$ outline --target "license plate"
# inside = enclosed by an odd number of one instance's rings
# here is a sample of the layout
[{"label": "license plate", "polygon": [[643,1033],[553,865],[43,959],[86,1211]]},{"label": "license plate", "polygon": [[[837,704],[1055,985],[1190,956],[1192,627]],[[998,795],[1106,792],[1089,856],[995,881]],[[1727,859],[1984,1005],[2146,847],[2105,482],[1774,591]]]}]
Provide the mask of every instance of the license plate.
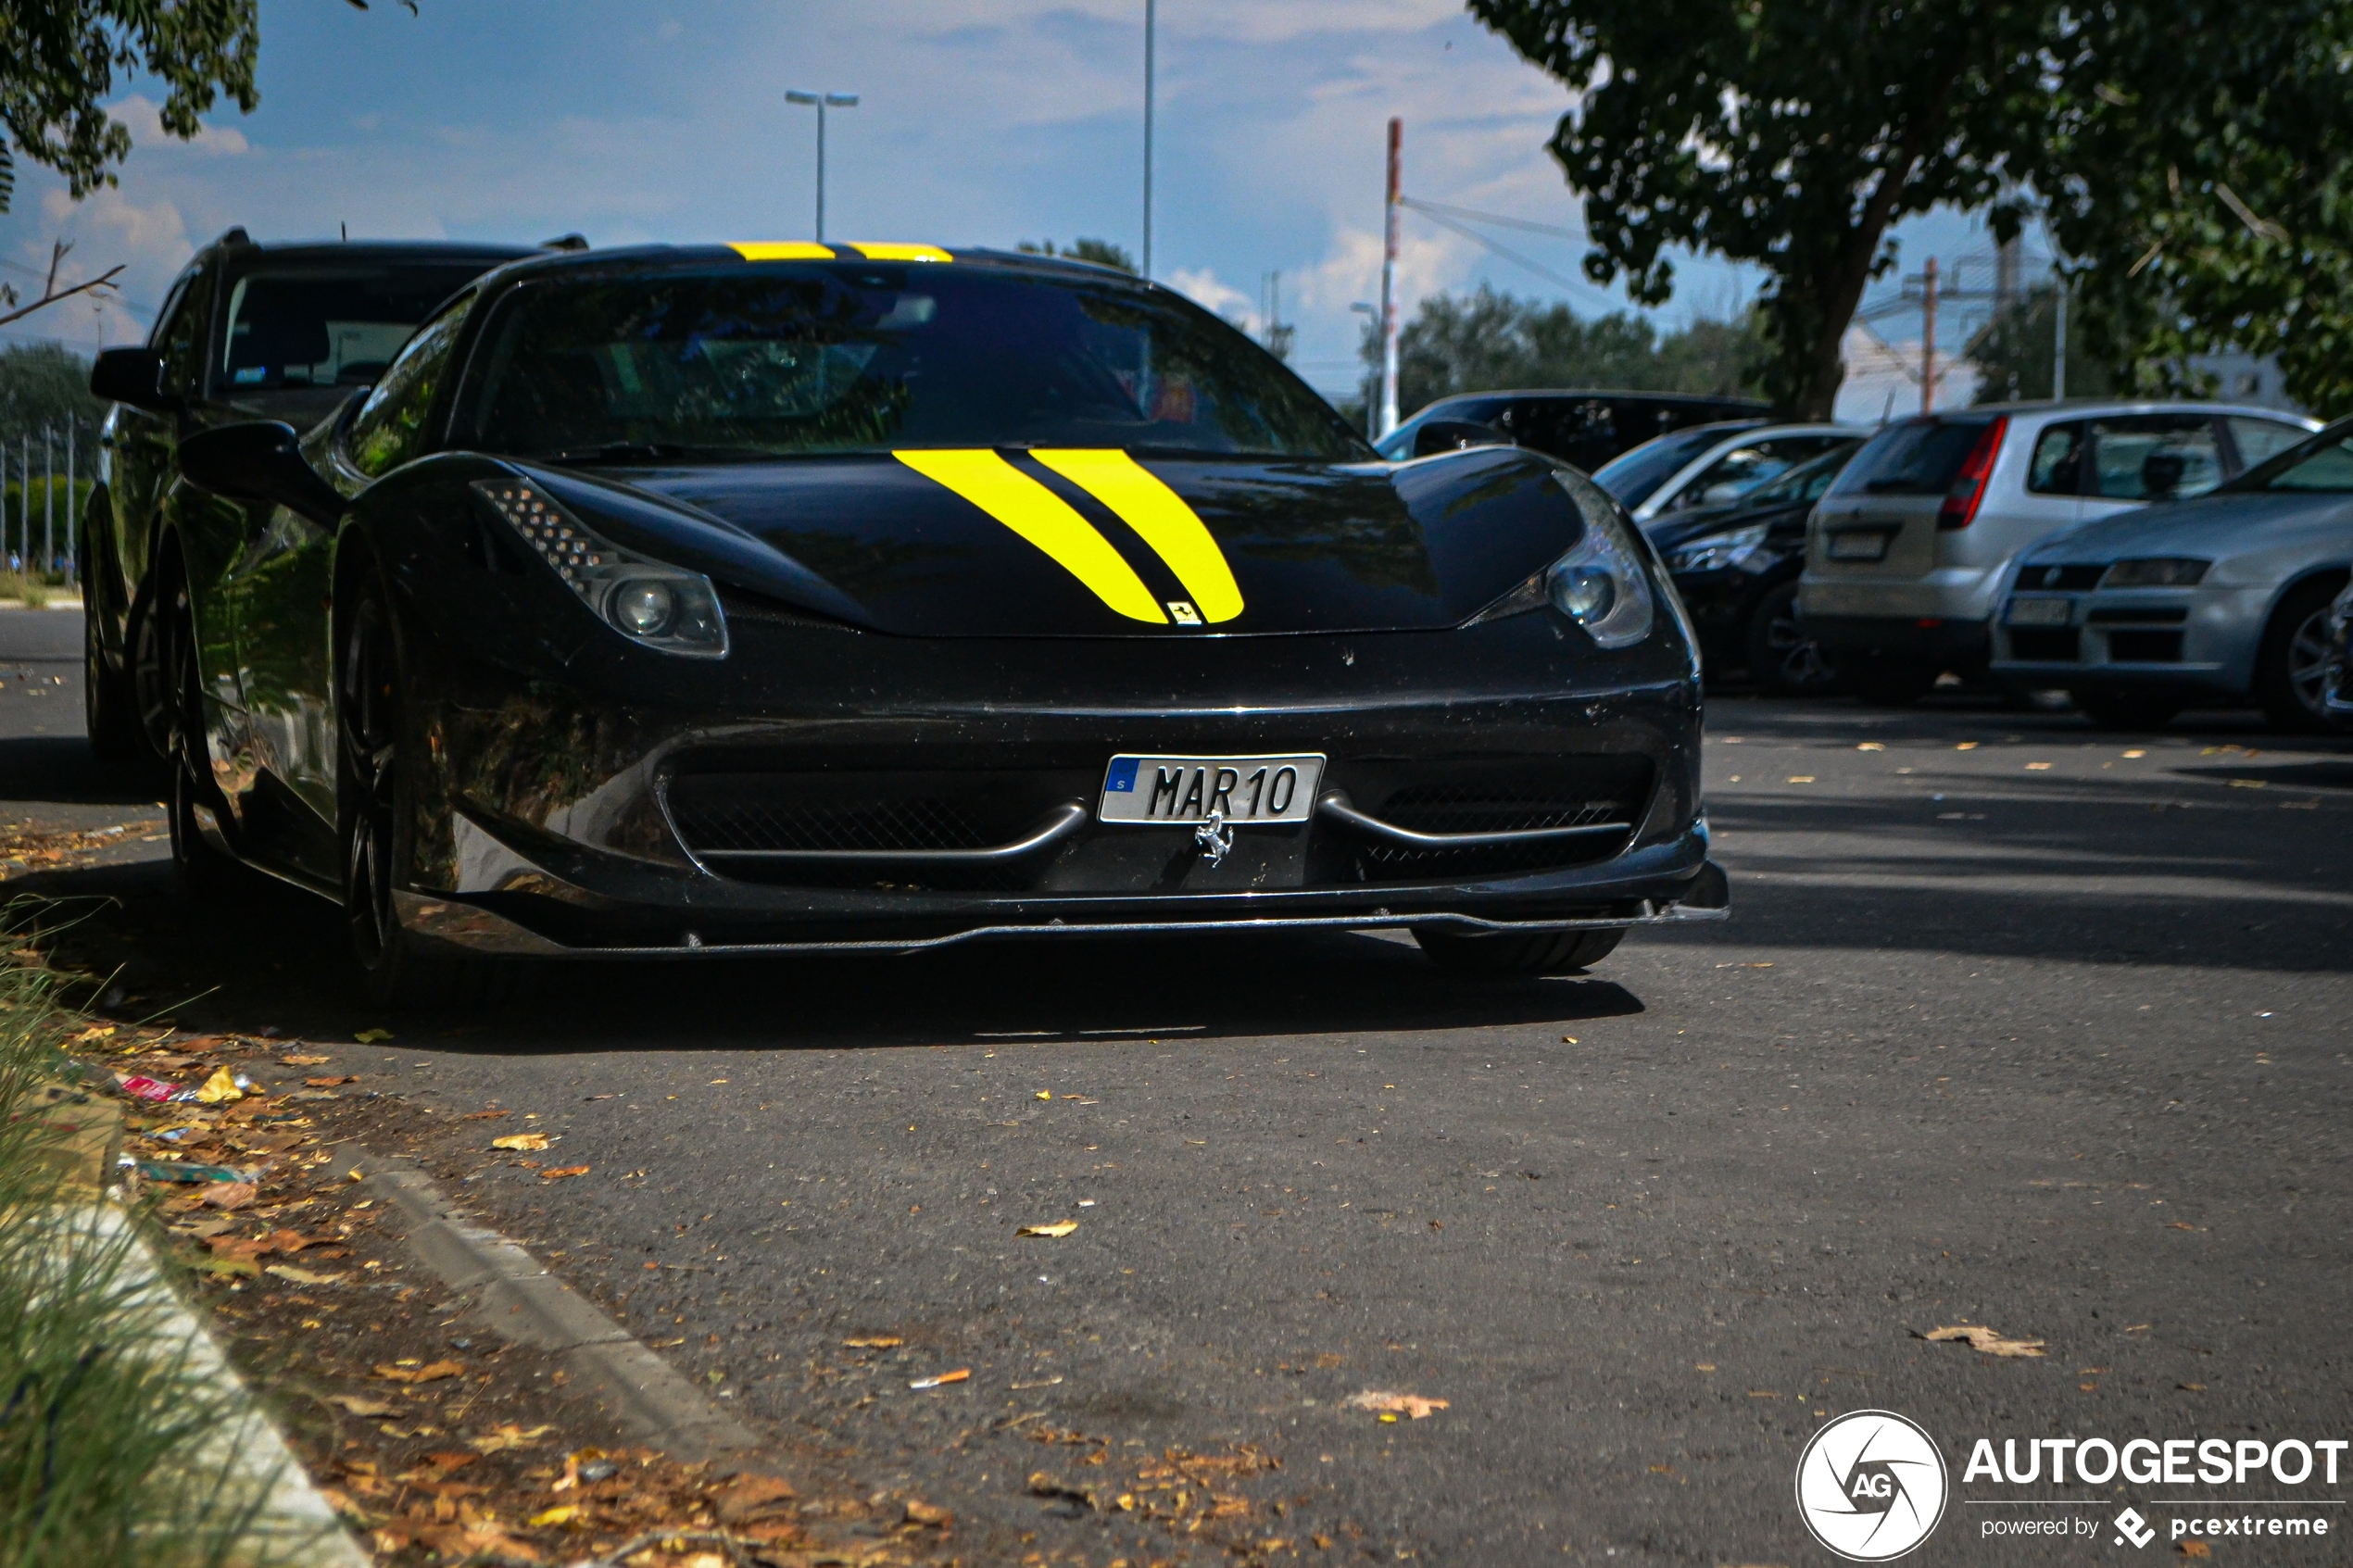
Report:
[{"label": "license plate", "polygon": [[1191,823],[1206,822],[1214,815],[1237,824],[1305,822],[1312,813],[1325,757],[1311,754],[1245,757],[1114,756],[1108,768],[1099,814],[1105,822]]},{"label": "license plate", "polygon": [[2071,622],[2073,601],[2063,598],[2013,598],[2007,604],[2007,623],[2015,626],[2065,626]]},{"label": "license plate", "polygon": [[1831,560],[1876,562],[1885,559],[1892,534],[1882,530],[1836,532],[1828,537],[1827,555]]}]

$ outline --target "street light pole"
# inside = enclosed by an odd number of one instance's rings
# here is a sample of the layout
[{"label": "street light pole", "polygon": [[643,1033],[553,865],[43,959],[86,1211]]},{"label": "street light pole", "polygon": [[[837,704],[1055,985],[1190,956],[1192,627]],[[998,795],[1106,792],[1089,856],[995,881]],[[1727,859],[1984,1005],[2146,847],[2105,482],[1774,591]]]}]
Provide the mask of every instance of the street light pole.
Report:
[{"label": "street light pole", "polygon": [[1145,16],[1142,227],[1141,276],[1148,281],[1152,276],[1152,187],[1154,127],[1156,0],[1145,0]]},{"label": "street light pole", "polygon": [[822,244],[824,238],[825,134],[826,112],[828,108],[856,107],[860,101],[858,94],[818,93],[789,89],[786,94],[788,104],[815,107],[817,113],[815,218],[814,240]]}]

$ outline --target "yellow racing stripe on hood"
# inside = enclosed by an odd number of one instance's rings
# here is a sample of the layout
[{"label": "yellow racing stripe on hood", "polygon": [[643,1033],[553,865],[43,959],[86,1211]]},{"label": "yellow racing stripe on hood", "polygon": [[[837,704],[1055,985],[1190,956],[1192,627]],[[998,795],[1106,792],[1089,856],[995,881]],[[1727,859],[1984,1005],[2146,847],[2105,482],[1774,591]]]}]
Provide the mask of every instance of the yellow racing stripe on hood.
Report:
[{"label": "yellow racing stripe on hood", "polygon": [[1112,610],[1135,621],[1165,624],[1169,617],[1126,561],[1094,527],[1055,494],[989,449],[896,450],[897,460],[962,496],[1046,554],[1097,595]]},{"label": "yellow racing stripe on hood", "polygon": [[950,252],[930,245],[887,243],[855,243],[852,247],[866,259],[875,261],[925,262],[949,262],[953,259]]},{"label": "yellow racing stripe on hood", "polygon": [[1033,449],[1031,455],[1041,464],[1088,492],[1142,537],[1183,583],[1205,622],[1222,622],[1238,617],[1243,608],[1243,599],[1229,565],[1206,526],[1185,500],[1121,449]]},{"label": "yellow racing stripe on hood", "polygon": [[824,260],[836,258],[837,252],[828,245],[808,242],[732,242],[728,246],[748,261],[799,260]]}]

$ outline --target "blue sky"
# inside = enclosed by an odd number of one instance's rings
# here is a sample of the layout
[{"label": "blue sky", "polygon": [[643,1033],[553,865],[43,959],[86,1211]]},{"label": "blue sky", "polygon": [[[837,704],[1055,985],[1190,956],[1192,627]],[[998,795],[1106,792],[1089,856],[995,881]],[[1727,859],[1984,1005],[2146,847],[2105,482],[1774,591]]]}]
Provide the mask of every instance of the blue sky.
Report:
[{"label": "blue sky", "polygon": [[[263,239],[352,235],[535,240],[577,230],[597,243],[804,237],[812,223],[814,115],[783,102],[787,87],[858,92],[863,102],[830,118],[827,230],[835,236],[1009,245],[1023,238],[1102,236],[1136,250],[1140,237],[1142,0],[423,0],[417,18],[386,0],[367,13],[321,0],[263,0],[262,105],[251,117],[219,110],[193,145],[158,134],[152,87],[128,83],[115,108],[138,144],[117,189],[74,205],[53,178],[28,170],[0,230],[0,262],[37,267],[57,237],[75,242],[70,269],[125,262],[128,299],[150,307],[193,248],[236,222]],[[1161,0],[1154,272],[1215,308],[1256,320],[1264,274],[1279,269],[1302,372],[1331,390],[1352,385],[1356,331],[1348,305],[1378,296],[1384,121],[1404,117],[1409,194],[1573,228],[1580,212],[1543,148],[1567,94],[1445,0]],[[1559,287],[1411,214],[1403,254],[1405,299],[1481,282],[1598,313],[1625,305],[1615,291]],[[1661,325],[1736,309],[1755,290],[1755,272],[1693,257]],[[70,304],[1,332],[92,345],[135,337],[144,319]],[[1906,265],[1986,248],[1968,218],[1939,213],[1903,231]],[[1578,278],[1576,242],[1495,231],[1495,236],[1564,277]],[[1844,403],[1876,418],[1892,380],[1860,378]],[[1900,319],[1881,329],[1900,344],[1919,330]]]}]

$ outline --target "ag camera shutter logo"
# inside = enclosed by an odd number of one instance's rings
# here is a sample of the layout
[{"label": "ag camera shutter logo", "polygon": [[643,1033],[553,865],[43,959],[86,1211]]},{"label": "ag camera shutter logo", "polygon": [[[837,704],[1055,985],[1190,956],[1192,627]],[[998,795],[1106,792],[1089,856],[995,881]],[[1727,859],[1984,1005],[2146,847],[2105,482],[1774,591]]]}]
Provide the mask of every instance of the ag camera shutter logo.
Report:
[{"label": "ag camera shutter logo", "polygon": [[1940,1451],[1925,1431],[1906,1417],[1885,1411],[1867,1410],[1842,1414],[1817,1432],[1800,1458],[1796,1479],[1796,1496],[1802,1517],[1816,1539],[1835,1555],[1852,1562],[1879,1562],[1904,1556],[1926,1539],[1940,1521],[1949,1499],[1949,1480]]}]

